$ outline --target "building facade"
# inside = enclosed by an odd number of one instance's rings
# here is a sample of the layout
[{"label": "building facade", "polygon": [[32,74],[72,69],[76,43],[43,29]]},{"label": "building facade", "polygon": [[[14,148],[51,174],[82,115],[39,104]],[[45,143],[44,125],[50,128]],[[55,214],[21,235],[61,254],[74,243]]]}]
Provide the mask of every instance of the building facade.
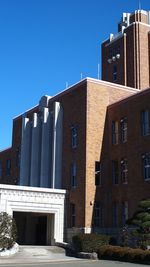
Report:
[{"label": "building facade", "polygon": [[[23,200],[19,206],[0,203],[1,210],[8,210],[15,217],[19,227],[20,243],[27,244],[53,243],[55,241],[69,240],[74,233],[82,232],[89,233],[93,231],[111,234],[116,234],[125,223],[126,219],[133,215],[140,200],[150,197],[150,106],[149,102],[150,93],[149,84],[149,12],[139,10],[132,14],[124,14],[119,26],[119,34],[102,43],[102,80],[87,78],[81,81],[53,97],[43,96],[37,106],[14,118],[13,123],[12,147],[0,152],[0,179],[2,194],[10,188],[21,195],[29,190],[29,197],[32,190],[32,200],[25,210],[23,206],[27,200]],[[28,229],[29,223],[37,229],[45,229],[45,239],[40,239],[36,233],[29,240]],[[25,230],[20,227],[21,221],[25,221],[26,237],[21,233]],[[55,200],[61,199],[59,204],[61,208],[54,207]],[[42,207],[41,200],[41,193],[46,195]],[[46,199],[48,193],[53,201]],[[57,227],[61,228],[57,237]],[[9,206],[15,207],[9,210]]]}]

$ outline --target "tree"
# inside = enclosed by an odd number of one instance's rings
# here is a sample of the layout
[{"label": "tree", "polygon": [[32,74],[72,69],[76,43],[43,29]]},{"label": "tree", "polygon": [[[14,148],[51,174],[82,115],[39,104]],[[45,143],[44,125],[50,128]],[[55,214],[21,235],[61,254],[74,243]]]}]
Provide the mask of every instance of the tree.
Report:
[{"label": "tree", "polygon": [[136,227],[134,231],[134,235],[137,237],[137,241],[138,241],[140,246],[144,248],[145,247],[149,244],[150,244],[150,199],[148,199],[146,200],[140,201],[139,206],[138,204],[138,209],[134,214],[132,218],[127,221],[127,224],[130,225],[134,226]]},{"label": "tree", "polygon": [[12,247],[16,240],[17,236],[17,231],[16,224],[13,218],[5,212],[1,212],[0,215],[0,248],[3,249],[8,249]]}]

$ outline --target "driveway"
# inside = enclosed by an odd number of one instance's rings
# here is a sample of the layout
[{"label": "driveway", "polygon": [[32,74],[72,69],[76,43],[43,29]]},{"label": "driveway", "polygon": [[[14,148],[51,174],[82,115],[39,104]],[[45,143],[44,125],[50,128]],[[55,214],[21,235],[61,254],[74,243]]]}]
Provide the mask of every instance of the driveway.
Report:
[{"label": "driveway", "polygon": [[113,261],[95,260],[97,261],[78,259],[73,257],[69,257],[65,255],[65,250],[61,248],[57,247],[47,246],[20,246],[19,251],[17,254],[11,257],[7,258],[1,257],[0,260],[0,267],[8,266],[15,267],[19,266],[20,267],[26,266],[31,267],[35,266],[38,267],[44,267],[42,266],[49,267],[65,267],[69,266],[76,267],[146,267],[149,265],[143,265]]}]

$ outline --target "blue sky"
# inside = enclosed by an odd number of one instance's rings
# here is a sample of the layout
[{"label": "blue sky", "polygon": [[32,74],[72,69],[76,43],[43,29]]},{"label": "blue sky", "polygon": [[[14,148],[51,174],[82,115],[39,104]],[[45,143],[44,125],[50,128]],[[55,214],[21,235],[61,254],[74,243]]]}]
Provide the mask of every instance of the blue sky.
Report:
[{"label": "blue sky", "polygon": [[[46,94],[51,96],[64,89],[67,81],[69,86],[79,81],[81,76],[82,71],[84,77],[90,77],[97,78],[97,66],[101,59],[100,54],[100,45],[102,41],[108,37],[109,33],[117,33],[117,24],[120,19],[122,12],[131,12],[138,8],[138,0],[128,0],[124,1],[118,0],[115,1],[109,0],[22,0],[0,0],[0,100],[0,149],[11,146],[12,119],[19,114],[30,108],[38,103],[41,96]],[[150,10],[150,2],[147,0],[141,0],[142,9]]]}]

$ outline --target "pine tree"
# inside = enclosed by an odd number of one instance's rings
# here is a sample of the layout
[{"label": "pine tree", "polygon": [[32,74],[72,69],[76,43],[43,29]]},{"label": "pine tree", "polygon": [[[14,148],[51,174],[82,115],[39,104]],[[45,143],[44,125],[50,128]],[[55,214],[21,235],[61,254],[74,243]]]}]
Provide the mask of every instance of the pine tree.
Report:
[{"label": "pine tree", "polygon": [[128,226],[129,225],[132,225],[136,227],[134,233],[137,238],[138,241],[140,246],[144,248],[145,247],[149,244],[150,244],[150,199],[148,199],[140,202],[138,206],[138,210],[134,213],[133,217],[127,221]]}]

